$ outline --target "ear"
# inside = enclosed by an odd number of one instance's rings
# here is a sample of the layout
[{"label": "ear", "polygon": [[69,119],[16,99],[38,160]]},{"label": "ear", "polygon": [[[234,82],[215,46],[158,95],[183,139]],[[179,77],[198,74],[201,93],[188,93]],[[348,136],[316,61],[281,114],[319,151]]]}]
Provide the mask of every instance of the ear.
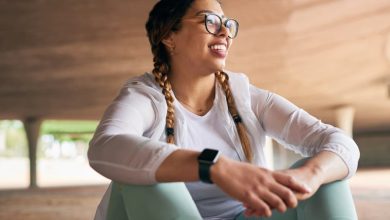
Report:
[{"label": "ear", "polygon": [[173,38],[173,34],[172,32],[162,40],[162,43],[168,48],[173,48],[175,47],[175,43]]}]

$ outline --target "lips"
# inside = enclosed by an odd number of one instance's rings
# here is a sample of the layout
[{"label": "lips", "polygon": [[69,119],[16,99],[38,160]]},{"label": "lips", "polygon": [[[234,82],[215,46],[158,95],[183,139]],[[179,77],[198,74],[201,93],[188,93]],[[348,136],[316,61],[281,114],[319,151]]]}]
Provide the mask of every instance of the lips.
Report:
[{"label": "lips", "polygon": [[214,55],[220,58],[225,58],[227,54],[227,45],[224,43],[216,43],[209,46],[209,47],[213,55]]},{"label": "lips", "polygon": [[215,45],[211,45],[210,48],[213,50],[218,50],[223,51],[221,50],[226,51],[227,48],[225,44],[213,44]]}]

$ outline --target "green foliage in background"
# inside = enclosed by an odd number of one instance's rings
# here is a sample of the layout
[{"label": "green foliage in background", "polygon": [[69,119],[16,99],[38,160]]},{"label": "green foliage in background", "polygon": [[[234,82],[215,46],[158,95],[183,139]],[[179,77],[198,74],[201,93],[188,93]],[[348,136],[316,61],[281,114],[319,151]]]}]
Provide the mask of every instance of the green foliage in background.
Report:
[{"label": "green foliage in background", "polygon": [[[48,120],[43,122],[41,126],[40,135],[52,135],[56,140],[61,142],[66,141],[71,141],[75,142],[77,141],[87,143],[91,139],[94,132],[98,124],[98,121],[76,121],[54,120]],[[28,145],[25,130],[22,122],[17,120],[4,120],[0,122],[0,135],[3,135],[5,143],[0,143],[0,145],[5,145],[5,149],[0,149],[0,156],[11,157],[26,157],[28,154]],[[38,142],[38,156],[42,155],[41,148]]]},{"label": "green foliage in background", "polygon": [[48,120],[43,123],[41,127],[41,135],[48,134],[53,135],[56,140],[63,141],[80,141],[87,142],[91,139],[94,132],[98,124],[98,121],[66,121],[52,120]]},{"label": "green foliage in background", "polygon": [[5,150],[2,151],[0,155],[3,156],[9,157],[18,156],[26,157],[28,155],[27,140],[23,125],[24,124],[19,121],[15,120],[3,120],[5,121],[0,121],[0,131],[5,138],[5,143],[0,143],[1,144],[5,144]]}]

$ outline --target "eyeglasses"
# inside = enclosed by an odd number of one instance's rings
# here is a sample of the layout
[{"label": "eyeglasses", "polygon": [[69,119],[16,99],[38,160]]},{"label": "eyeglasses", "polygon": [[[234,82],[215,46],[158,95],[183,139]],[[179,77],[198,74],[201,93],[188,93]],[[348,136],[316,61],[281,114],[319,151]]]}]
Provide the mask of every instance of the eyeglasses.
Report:
[{"label": "eyeglasses", "polygon": [[239,24],[237,20],[231,19],[226,19],[223,23],[222,19],[219,15],[211,13],[207,13],[209,14],[205,14],[205,21],[204,21],[206,29],[210,34],[216,35],[221,31],[222,25],[223,24],[228,30],[228,37],[232,39],[236,37],[238,33]]}]

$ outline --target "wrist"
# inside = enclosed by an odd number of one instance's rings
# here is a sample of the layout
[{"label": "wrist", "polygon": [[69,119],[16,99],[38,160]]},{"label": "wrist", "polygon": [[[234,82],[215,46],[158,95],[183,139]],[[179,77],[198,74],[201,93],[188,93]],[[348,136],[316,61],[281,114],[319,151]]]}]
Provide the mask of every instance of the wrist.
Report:
[{"label": "wrist", "polygon": [[318,164],[314,163],[313,163],[310,161],[308,161],[305,165],[300,168],[302,169],[307,173],[313,178],[319,180],[320,183],[323,183],[324,179],[325,171],[323,167]]},{"label": "wrist", "polygon": [[211,169],[218,161],[221,154],[219,150],[209,148],[205,148],[200,154],[198,157],[198,172],[200,181],[207,183],[212,184],[213,182],[211,178]]},{"label": "wrist", "polygon": [[216,163],[212,166],[211,165],[210,172],[210,176],[211,180],[215,183],[218,182],[219,176],[224,175],[228,161],[228,159],[224,156],[221,155]]}]

